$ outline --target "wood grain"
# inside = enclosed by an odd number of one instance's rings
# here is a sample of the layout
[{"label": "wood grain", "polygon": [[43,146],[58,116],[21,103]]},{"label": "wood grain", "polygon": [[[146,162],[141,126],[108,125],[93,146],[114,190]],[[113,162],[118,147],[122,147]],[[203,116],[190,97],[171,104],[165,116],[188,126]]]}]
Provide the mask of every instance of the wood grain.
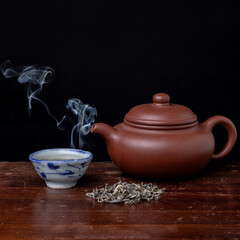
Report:
[{"label": "wood grain", "polygon": [[[29,239],[134,239],[234,239],[240,239],[240,162],[227,160],[213,161],[202,172],[195,176],[183,179],[167,180],[159,180],[155,182],[159,188],[166,187],[166,191],[160,201],[144,202],[134,205],[110,204],[100,203],[84,195],[97,187],[103,187],[106,183],[110,185],[116,183],[120,178],[124,181],[140,183],[142,180],[128,177],[124,175],[110,162],[92,162],[85,176],[80,180],[75,188],[63,190],[55,190],[46,187],[42,179],[38,176],[30,162],[0,162],[0,239],[8,240]],[[148,179],[143,182],[150,182]]]}]

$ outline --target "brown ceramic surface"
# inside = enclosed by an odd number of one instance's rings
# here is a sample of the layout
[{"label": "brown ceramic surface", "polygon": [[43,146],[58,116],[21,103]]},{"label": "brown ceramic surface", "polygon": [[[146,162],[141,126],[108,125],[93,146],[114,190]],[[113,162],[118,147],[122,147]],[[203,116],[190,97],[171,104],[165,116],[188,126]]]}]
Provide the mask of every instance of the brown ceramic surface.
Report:
[{"label": "brown ceramic surface", "polygon": [[[140,105],[133,108],[125,115],[124,122],[119,124],[112,128],[108,125],[101,123],[96,123],[92,128],[92,132],[98,134],[104,138],[111,159],[121,170],[130,175],[138,177],[157,178],[180,177],[194,174],[204,168],[208,163],[211,158],[218,159],[227,155],[232,149],[236,141],[237,135],[235,126],[229,119],[223,116],[216,116],[212,117],[203,123],[199,124],[196,116],[191,110],[184,106],[169,103],[170,97],[164,93],[158,93],[153,96],[153,103]],[[227,142],[222,150],[218,153],[214,153],[215,145],[214,137],[212,133],[213,127],[219,124],[222,125],[228,130],[228,137]]]}]

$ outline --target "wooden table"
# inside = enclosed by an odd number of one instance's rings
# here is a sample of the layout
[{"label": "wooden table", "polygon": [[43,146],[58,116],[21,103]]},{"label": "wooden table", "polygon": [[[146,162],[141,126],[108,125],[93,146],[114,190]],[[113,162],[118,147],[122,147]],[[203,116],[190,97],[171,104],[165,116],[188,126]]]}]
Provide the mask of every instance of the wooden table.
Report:
[{"label": "wooden table", "polygon": [[78,183],[77,187],[65,190],[56,190],[48,188],[36,173],[30,162],[0,162],[0,239],[8,240],[29,239],[121,239],[209,239],[240,239],[240,161],[224,160],[212,161],[206,169],[196,176],[188,179],[159,181],[157,184],[159,188],[165,187],[166,191],[159,201],[143,202],[133,205],[99,203],[95,200],[85,197],[86,193],[97,187],[102,187],[107,183],[111,185],[117,182],[120,176],[123,181],[140,183],[141,181],[124,176],[111,162],[92,162],[86,174]]}]

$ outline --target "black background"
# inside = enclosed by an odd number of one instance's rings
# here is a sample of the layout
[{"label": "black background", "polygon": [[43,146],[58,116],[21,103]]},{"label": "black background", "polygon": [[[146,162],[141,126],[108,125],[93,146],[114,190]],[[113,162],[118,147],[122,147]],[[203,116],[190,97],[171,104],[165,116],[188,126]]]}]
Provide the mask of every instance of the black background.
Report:
[{"label": "black background", "polygon": [[[59,118],[65,113],[65,105],[68,98],[76,97],[87,103],[95,105],[98,111],[98,121],[114,125],[122,121],[125,115],[133,106],[152,101],[152,95],[158,92],[168,92],[171,96],[171,102],[188,106],[198,117],[200,123],[214,115],[219,114],[228,117],[239,127],[240,105],[239,89],[240,73],[240,12],[239,1],[93,1],[51,1],[26,1],[1,1],[0,56],[1,63],[8,59],[16,66],[37,64],[52,67],[56,73],[55,81],[44,86],[42,97],[49,105],[52,112]],[[69,147],[69,135],[58,130],[53,119],[49,117],[41,104],[34,102],[30,117],[28,113],[26,91],[25,86],[19,84],[16,79],[5,79],[0,75],[0,111],[1,161],[26,161],[31,152],[45,148]],[[89,135],[95,144],[89,145],[95,156],[94,161],[109,160],[104,141],[101,137]],[[220,149],[226,140],[226,133],[223,127],[216,127],[214,131],[216,138],[216,150]],[[238,142],[230,156],[237,158],[239,154]]]}]

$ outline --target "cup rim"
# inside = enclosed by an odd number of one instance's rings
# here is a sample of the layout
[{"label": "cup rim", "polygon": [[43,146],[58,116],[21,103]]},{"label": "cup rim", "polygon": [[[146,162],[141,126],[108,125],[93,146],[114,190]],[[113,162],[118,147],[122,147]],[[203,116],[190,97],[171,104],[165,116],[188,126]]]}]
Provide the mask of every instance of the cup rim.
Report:
[{"label": "cup rim", "polygon": [[[34,152],[29,155],[29,157],[30,161],[35,162],[46,162],[44,163],[53,162],[59,163],[70,162],[76,162],[81,161],[79,162],[86,161],[84,162],[89,161],[93,158],[93,154],[91,152],[79,149],[71,148],[50,148],[48,149],[44,149],[37,151]],[[49,151],[61,151],[61,150],[74,152],[88,154],[87,157],[83,158],[59,160],[45,160],[34,158],[34,155],[42,152]]]}]

